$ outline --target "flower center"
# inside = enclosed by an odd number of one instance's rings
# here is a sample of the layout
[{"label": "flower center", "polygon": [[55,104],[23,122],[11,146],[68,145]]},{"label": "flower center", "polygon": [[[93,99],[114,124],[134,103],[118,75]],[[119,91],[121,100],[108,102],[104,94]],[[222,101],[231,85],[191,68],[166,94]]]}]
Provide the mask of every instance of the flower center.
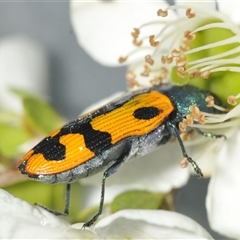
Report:
[{"label": "flower center", "polygon": [[[240,31],[237,25],[232,22],[228,17],[216,11],[200,7],[193,9],[183,5],[173,5],[164,10],[160,9],[156,12],[160,20],[144,24],[138,28],[134,28],[132,33],[133,43],[137,48],[125,57],[119,59],[120,62],[124,62],[132,56],[141,52],[144,57],[141,64],[130,65],[127,77],[130,87],[138,85],[158,84],[161,82],[167,82],[171,81],[175,84],[179,85],[190,84],[214,92],[224,102],[226,102],[227,97],[231,95],[237,95],[240,91]],[[170,21],[165,21],[165,17],[170,17],[170,13],[176,14],[176,10],[180,15],[182,10],[185,13]],[[149,35],[149,29],[153,32]],[[144,80],[147,84],[143,84]]]}]

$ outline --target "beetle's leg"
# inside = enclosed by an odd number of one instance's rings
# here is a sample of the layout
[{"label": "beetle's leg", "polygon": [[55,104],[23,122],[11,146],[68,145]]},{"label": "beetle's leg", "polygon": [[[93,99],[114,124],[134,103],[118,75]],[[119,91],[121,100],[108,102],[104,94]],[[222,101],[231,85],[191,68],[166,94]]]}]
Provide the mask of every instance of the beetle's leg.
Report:
[{"label": "beetle's leg", "polygon": [[67,183],[66,188],[66,194],[65,205],[64,212],[58,212],[48,208],[40,204],[36,203],[33,205],[39,206],[44,209],[51,213],[52,213],[57,216],[67,216],[69,214],[70,198],[71,184],[69,183]]},{"label": "beetle's leg", "polygon": [[168,129],[169,127],[172,133],[173,132],[174,135],[177,139],[181,149],[183,156],[187,158],[188,161],[192,166],[197,176],[199,176],[201,179],[203,176],[202,172],[201,170],[195,161],[190,157],[188,155],[186,151],[183,143],[179,134],[179,132],[175,125],[170,122],[168,122],[167,125]]},{"label": "beetle's leg", "polygon": [[105,181],[107,177],[108,177],[117,171],[120,166],[122,162],[123,161],[118,161],[115,163],[110,167],[103,173],[101,189],[101,195],[100,200],[99,209],[96,215],[90,220],[84,224],[82,228],[89,227],[96,221],[101,214],[102,212],[104,202],[105,186]]},{"label": "beetle's leg", "polygon": [[65,202],[64,215],[68,216],[67,215],[69,214],[70,200],[71,185],[70,183],[67,183],[66,188],[66,195]]},{"label": "beetle's leg", "polygon": [[198,134],[202,135],[202,136],[215,139],[218,138],[224,138],[224,140],[226,140],[226,136],[222,134],[216,134],[209,132],[204,132],[202,131],[198,128],[194,128]]}]

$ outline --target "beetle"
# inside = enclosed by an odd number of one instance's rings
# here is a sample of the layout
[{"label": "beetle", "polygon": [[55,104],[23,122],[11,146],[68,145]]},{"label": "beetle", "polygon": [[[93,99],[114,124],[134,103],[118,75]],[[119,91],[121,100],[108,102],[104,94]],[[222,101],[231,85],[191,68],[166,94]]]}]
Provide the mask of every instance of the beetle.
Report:
[{"label": "beetle", "polygon": [[[178,124],[187,117],[190,112],[189,107],[196,104],[202,112],[213,113],[217,111],[215,108],[206,106],[205,98],[209,95],[209,92],[189,85],[181,86],[157,85],[150,88],[142,89],[128,93],[98,109],[67,123],[67,124],[50,134],[23,156],[17,166],[21,173],[27,175],[35,180],[52,184],[57,183],[67,183],[67,193],[64,214],[68,214],[70,194],[70,183],[79,179],[88,177],[97,173],[103,171],[100,205],[97,213],[91,220],[84,224],[84,227],[89,227],[94,223],[102,212],[104,200],[105,184],[105,180],[111,175],[116,172],[122,163],[126,162],[133,157],[142,156],[150,152],[159,146],[168,142],[175,137],[178,140],[184,157],[191,163],[195,172],[199,177],[203,177],[201,170],[193,159],[188,156],[180,136],[181,131],[179,129]],[[205,134],[199,130],[196,131],[205,136],[216,137],[221,137],[223,135]]]}]

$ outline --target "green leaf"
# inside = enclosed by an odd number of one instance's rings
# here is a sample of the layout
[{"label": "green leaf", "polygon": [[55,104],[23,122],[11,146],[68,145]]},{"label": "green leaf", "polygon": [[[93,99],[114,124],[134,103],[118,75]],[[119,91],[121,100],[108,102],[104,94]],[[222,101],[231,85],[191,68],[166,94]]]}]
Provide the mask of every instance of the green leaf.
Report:
[{"label": "green leaf", "polygon": [[38,97],[21,90],[13,89],[12,91],[20,97],[22,98],[25,112],[25,115],[26,121],[30,127],[34,130],[44,134],[48,134],[52,131],[61,126],[64,122],[63,120],[57,112],[44,100]]},{"label": "green leaf", "polygon": [[164,202],[165,196],[164,194],[148,192],[149,191],[128,191],[117,196],[113,201],[110,206],[113,213],[123,209],[159,209]]},{"label": "green leaf", "polygon": [[19,145],[23,144],[23,143],[31,138],[31,134],[25,129],[22,126],[12,125],[10,123],[0,122],[0,151],[3,156],[7,157],[11,157],[15,156],[18,152],[18,149]]}]

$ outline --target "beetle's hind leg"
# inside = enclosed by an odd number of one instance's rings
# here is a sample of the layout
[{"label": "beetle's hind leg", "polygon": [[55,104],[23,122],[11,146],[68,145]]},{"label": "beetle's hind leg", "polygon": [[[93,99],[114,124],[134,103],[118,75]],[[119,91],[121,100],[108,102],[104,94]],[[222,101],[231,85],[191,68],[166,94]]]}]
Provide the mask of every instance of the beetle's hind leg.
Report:
[{"label": "beetle's hind leg", "polygon": [[99,209],[97,213],[98,214],[95,214],[93,218],[84,224],[82,228],[89,227],[95,222],[102,213],[104,201],[105,189],[105,184],[106,178],[110,176],[111,175],[116,172],[122,163],[122,161],[117,161],[103,173],[101,189],[101,195],[100,200]]},{"label": "beetle's hind leg", "polygon": [[61,212],[55,211],[44,206],[40,204],[36,203],[34,205],[40,206],[40,207],[57,216],[68,216],[69,212],[70,203],[70,199],[71,185],[70,183],[67,183],[66,188],[66,194],[65,203],[64,212]]}]

